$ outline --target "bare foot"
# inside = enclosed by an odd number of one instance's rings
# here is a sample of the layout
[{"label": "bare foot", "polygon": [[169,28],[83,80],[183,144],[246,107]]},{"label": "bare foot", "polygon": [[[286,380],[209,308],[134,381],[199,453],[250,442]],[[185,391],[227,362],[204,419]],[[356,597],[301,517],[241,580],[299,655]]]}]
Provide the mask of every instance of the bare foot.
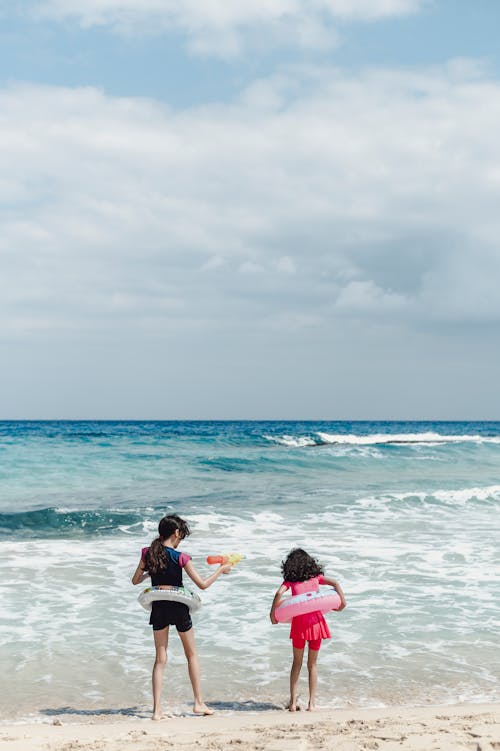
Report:
[{"label": "bare foot", "polygon": [[295,702],[290,701],[286,708],[289,712],[301,711],[301,707]]},{"label": "bare foot", "polygon": [[153,713],[152,718],[153,721],[159,721],[165,719],[165,715],[161,712],[159,713]]},{"label": "bare foot", "polygon": [[309,712],[315,711],[315,707],[314,704],[309,704],[307,708],[307,711],[311,711]]},{"label": "bare foot", "polygon": [[214,714],[214,710],[210,708],[204,703],[195,704],[193,710],[194,714],[205,716],[213,715]]}]

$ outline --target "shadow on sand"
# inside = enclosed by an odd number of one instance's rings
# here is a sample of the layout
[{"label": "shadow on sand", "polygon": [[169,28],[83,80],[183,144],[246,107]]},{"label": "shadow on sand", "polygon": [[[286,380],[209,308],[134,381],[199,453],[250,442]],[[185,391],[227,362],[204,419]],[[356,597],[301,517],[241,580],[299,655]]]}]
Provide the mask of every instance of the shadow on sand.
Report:
[{"label": "shadow on sand", "polygon": [[278,710],[283,710],[283,706],[268,702],[259,702],[250,700],[248,701],[237,702],[225,701],[207,701],[207,704],[212,708],[219,711],[249,711],[254,712]]},{"label": "shadow on sand", "polygon": [[[106,708],[99,708],[89,709],[65,706],[67,707],[47,708],[39,710],[40,714],[49,717],[77,716],[84,717],[117,717],[119,716],[132,718],[147,719],[151,717],[150,712],[144,710],[138,707]],[[261,702],[249,700],[240,702],[222,701],[208,701],[207,704],[216,711],[259,712],[279,710],[283,710],[283,706],[268,702]],[[189,711],[179,716],[190,715]]]},{"label": "shadow on sand", "polygon": [[57,716],[72,715],[85,717],[102,716],[112,716],[136,717],[141,718],[150,716],[138,707],[127,707],[112,709],[97,708],[93,709],[88,709],[65,706],[67,707],[49,708],[39,710],[40,714],[50,717],[51,716],[55,717]]}]

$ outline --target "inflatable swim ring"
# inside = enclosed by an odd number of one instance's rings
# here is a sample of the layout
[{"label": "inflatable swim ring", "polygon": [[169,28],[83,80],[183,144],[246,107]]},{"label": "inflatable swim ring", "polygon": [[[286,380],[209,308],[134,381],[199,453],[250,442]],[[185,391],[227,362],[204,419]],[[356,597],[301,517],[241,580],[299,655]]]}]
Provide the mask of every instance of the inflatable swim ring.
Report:
[{"label": "inflatable swim ring", "polygon": [[285,598],[280,606],[276,608],[275,613],[276,620],[279,622],[290,622],[294,617],[315,611],[326,612],[333,610],[338,610],[341,604],[341,599],[335,589],[330,587],[330,588],[317,591],[312,591]]},{"label": "inflatable swim ring", "polygon": [[165,601],[178,602],[187,605],[191,612],[199,610],[202,603],[201,599],[198,595],[183,587],[172,586],[167,589],[156,587],[151,587],[147,588],[139,595],[138,600],[142,607],[150,611],[152,608],[152,601]]}]

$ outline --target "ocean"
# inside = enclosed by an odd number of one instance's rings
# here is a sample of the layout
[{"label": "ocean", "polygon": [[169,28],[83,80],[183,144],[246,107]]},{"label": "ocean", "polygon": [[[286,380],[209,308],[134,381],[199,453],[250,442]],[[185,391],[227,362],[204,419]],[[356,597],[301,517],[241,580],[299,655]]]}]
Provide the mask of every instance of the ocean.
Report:
[{"label": "ocean", "polygon": [[[500,619],[500,422],[173,422],[28,421],[0,423],[0,669],[5,686],[0,699],[0,720],[50,721],[56,714],[72,718],[104,714],[148,716],[151,706],[150,676],[154,653],[148,615],[136,601],[142,587],[130,583],[142,549],[154,538],[160,517],[175,510],[189,522],[193,534],[181,544],[201,573],[208,573],[206,555],[236,551],[246,558],[202,594],[203,608],[193,616],[206,700],[218,709],[250,709],[282,706],[287,697],[291,650],[287,625],[271,625],[268,615],[273,595],[280,583],[280,562],[292,547],[301,546],[321,561],[327,575],[339,580],[346,594],[347,609],[327,616],[333,638],[323,644],[319,658],[318,705],[332,707],[499,701],[500,697],[498,638]],[[164,687],[165,706],[178,714],[191,707],[191,691],[180,641],[172,628]],[[300,687],[307,697],[306,670]]]}]

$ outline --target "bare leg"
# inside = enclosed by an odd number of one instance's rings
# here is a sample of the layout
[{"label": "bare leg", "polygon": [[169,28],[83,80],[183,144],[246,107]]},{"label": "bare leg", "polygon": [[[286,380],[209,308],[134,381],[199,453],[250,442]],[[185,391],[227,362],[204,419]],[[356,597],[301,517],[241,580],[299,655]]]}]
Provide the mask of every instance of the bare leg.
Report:
[{"label": "bare leg", "polygon": [[293,648],[293,661],[290,674],[290,699],[288,709],[292,712],[296,711],[297,707],[297,687],[301,669],[303,660],[304,649]]},{"label": "bare leg", "polygon": [[188,665],[188,670],[194,697],[194,705],[193,710],[195,714],[210,715],[215,712],[204,704],[202,696],[199,664],[195,641],[194,628],[192,628],[187,631],[179,633],[183,646]]},{"label": "bare leg", "polygon": [[309,645],[308,654],[308,660],[307,664],[309,677],[309,698],[308,711],[313,711],[315,707],[315,700],[317,685],[317,658],[320,650],[312,650]]},{"label": "bare leg", "polygon": [[152,676],[153,704],[153,720],[161,720],[164,716],[161,707],[161,698],[164,668],[167,661],[167,648],[168,644],[169,626],[159,631],[153,631],[156,653]]}]

